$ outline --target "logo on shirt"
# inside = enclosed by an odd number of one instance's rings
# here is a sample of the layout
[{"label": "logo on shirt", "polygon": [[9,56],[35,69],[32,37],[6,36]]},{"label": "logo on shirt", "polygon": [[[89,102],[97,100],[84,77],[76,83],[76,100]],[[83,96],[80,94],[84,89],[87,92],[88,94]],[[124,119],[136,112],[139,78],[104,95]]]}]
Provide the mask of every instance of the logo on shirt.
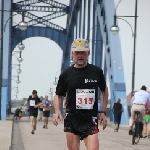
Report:
[{"label": "logo on shirt", "polygon": [[96,84],[97,80],[89,79],[85,79],[85,83],[90,83],[95,82]]},{"label": "logo on shirt", "polygon": [[95,93],[95,90],[81,90],[83,91],[79,90],[81,91],[77,91],[77,93]]}]

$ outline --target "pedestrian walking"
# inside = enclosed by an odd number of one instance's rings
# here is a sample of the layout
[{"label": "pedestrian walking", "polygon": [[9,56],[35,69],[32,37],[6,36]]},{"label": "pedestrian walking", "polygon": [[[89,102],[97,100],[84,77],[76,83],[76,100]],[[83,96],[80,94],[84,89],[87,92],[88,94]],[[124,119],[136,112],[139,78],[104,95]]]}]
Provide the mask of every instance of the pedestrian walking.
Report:
[{"label": "pedestrian walking", "polygon": [[43,118],[44,123],[43,128],[49,129],[48,128],[48,120],[50,116],[50,111],[51,103],[49,99],[48,101],[48,95],[46,95],[45,98],[42,103],[43,105],[43,114],[44,120]]},{"label": "pedestrian walking", "polygon": [[40,103],[40,100],[37,95],[37,91],[35,90],[32,91],[32,95],[30,95],[28,99],[25,103],[24,105],[27,106],[29,103],[29,112],[30,120],[30,124],[32,128],[32,129],[31,133],[34,134],[36,129],[37,120],[38,112],[38,107]]},{"label": "pedestrian walking", "polygon": [[102,69],[97,66],[87,63],[88,56],[90,55],[90,51],[88,41],[84,39],[76,39],[72,44],[71,48],[72,54],[73,59],[75,60],[75,64],[74,64],[63,71],[59,77],[58,83],[56,89],[56,94],[54,98],[54,102],[55,114],[53,120],[53,124],[57,126],[58,124],[58,119],[62,119],[60,108],[61,100],[62,96],[67,96],[66,103],[66,116],[64,119],[64,132],[66,132],[67,145],[69,150],[78,150],[80,145],[80,140],[84,140],[85,145],[88,150],[99,150],[99,146],[98,131],[99,133],[98,124],[98,86],[102,93],[102,107],[100,113],[101,113],[100,117],[100,121],[103,125],[103,129],[105,129],[107,125],[106,112],[106,108],[108,101],[108,91]]},{"label": "pedestrian walking", "polygon": [[118,132],[120,123],[121,122],[121,118],[123,110],[123,107],[121,103],[120,104],[121,100],[120,97],[115,104],[114,102],[114,104],[112,109],[114,116],[114,121],[115,127],[114,131],[117,132]]}]

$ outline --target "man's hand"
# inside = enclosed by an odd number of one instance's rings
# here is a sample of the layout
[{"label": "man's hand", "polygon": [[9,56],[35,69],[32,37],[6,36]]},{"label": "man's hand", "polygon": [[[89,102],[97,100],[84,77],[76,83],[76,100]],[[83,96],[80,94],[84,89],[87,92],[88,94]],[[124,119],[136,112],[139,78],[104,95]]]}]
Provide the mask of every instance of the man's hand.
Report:
[{"label": "man's hand", "polygon": [[103,130],[106,128],[107,124],[107,119],[105,115],[106,114],[101,113],[100,116],[100,124],[103,124]]},{"label": "man's hand", "polygon": [[38,106],[39,105],[35,105],[34,108],[37,108]]},{"label": "man's hand", "polygon": [[58,124],[58,118],[61,122],[63,119],[62,114],[59,112],[57,112],[53,117],[53,124],[57,126]]}]

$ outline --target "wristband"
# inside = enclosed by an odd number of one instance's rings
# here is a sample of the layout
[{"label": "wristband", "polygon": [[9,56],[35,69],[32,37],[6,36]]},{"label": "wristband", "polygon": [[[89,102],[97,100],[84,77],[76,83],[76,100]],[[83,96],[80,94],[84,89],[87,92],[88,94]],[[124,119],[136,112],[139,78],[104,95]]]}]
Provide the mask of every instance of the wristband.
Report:
[{"label": "wristband", "polygon": [[106,111],[101,111],[98,113],[102,113],[105,114],[106,117]]}]

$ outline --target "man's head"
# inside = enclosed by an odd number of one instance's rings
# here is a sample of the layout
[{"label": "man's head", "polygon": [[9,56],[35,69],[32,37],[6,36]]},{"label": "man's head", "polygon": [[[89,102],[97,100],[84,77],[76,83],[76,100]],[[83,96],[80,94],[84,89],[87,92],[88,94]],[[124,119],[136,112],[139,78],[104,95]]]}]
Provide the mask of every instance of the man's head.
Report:
[{"label": "man's head", "polygon": [[45,100],[48,100],[48,95],[45,95]]},{"label": "man's head", "polygon": [[117,103],[120,103],[121,101],[120,97],[119,99],[118,97]]},{"label": "man's head", "polygon": [[38,91],[34,90],[32,92],[33,97],[37,97],[37,92]]},{"label": "man's head", "polygon": [[144,84],[141,88],[141,90],[145,90],[146,92],[147,88]]},{"label": "man's head", "polygon": [[77,66],[84,67],[86,63],[87,59],[90,54],[90,51],[88,41],[85,39],[77,39],[73,41],[72,46],[71,44],[72,55],[75,61]]}]

